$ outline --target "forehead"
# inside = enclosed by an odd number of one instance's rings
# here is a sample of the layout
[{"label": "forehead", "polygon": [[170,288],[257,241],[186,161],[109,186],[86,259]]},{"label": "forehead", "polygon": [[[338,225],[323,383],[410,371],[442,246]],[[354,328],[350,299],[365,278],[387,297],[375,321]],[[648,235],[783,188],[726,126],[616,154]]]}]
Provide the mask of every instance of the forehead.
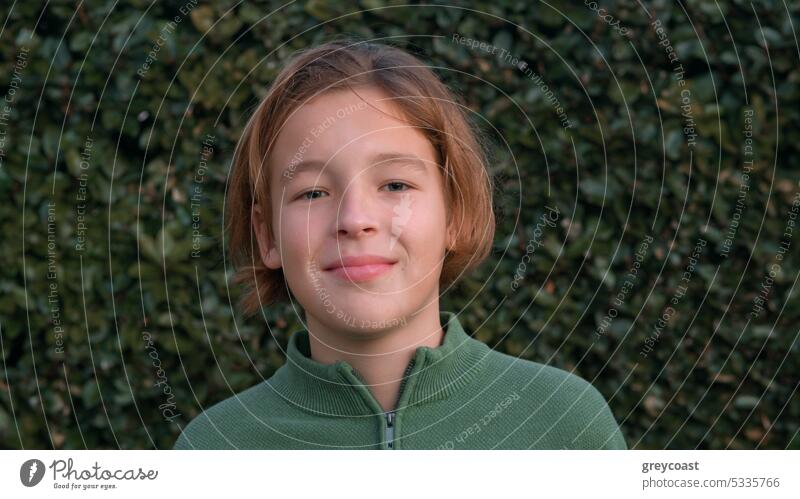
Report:
[{"label": "forehead", "polygon": [[274,179],[290,165],[306,161],[331,161],[331,167],[338,160],[354,162],[389,151],[401,150],[435,164],[437,152],[422,131],[410,125],[403,115],[396,99],[373,87],[359,87],[353,90],[348,89],[336,90],[317,96],[295,110],[288,119],[279,133],[269,161]]}]

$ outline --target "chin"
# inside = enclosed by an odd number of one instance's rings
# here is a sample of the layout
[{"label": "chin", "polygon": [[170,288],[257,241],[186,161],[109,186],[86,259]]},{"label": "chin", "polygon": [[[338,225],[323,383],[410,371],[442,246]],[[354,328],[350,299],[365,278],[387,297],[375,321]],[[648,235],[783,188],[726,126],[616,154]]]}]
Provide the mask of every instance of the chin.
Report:
[{"label": "chin", "polygon": [[355,332],[373,332],[388,329],[407,324],[407,314],[399,301],[388,296],[373,296],[362,300],[352,299],[342,296],[337,302],[337,306],[333,308],[329,307],[317,311],[319,320],[327,323],[330,327]]}]

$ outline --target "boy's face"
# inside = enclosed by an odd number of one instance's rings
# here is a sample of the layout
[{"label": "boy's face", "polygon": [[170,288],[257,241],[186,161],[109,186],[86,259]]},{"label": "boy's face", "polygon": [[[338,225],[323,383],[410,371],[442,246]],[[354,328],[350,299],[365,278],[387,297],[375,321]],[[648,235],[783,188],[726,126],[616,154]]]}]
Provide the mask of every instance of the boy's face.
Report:
[{"label": "boy's face", "polygon": [[356,91],[336,90],[318,96],[296,110],[279,134],[269,161],[270,184],[274,241],[270,241],[259,207],[254,209],[254,219],[263,261],[269,269],[282,268],[289,287],[307,314],[328,327],[341,330],[384,329],[426,306],[438,306],[439,281],[446,248],[453,243],[448,236],[442,174],[439,169],[435,149],[423,133],[406,123],[388,95],[373,87],[358,87]]}]

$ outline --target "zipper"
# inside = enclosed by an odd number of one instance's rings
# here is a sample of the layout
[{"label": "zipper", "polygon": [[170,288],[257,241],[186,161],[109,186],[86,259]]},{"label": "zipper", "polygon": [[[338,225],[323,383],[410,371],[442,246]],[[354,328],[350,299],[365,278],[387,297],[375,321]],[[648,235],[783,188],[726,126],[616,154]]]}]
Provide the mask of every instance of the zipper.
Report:
[{"label": "zipper", "polygon": [[[395,424],[396,412],[394,410],[384,412],[384,416],[386,420],[385,439],[387,445],[387,449],[394,449]],[[397,400],[395,407],[399,404],[400,398],[407,383],[408,378],[415,364],[415,358],[412,358],[404,372],[399,391]],[[352,372],[362,383],[366,384],[355,368],[353,368]]]},{"label": "zipper", "polygon": [[394,427],[395,411],[390,411],[385,413],[387,422],[385,438],[387,443],[387,449],[394,449]]},{"label": "zipper", "polygon": [[[395,430],[394,425],[396,414],[394,409],[385,413],[386,421],[385,441],[387,442],[387,449],[391,450],[394,449],[394,442]],[[415,358],[412,358],[405,370],[403,376],[398,394],[397,403],[396,401],[395,408],[398,405],[410,373],[413,368],[415,362]]]}]

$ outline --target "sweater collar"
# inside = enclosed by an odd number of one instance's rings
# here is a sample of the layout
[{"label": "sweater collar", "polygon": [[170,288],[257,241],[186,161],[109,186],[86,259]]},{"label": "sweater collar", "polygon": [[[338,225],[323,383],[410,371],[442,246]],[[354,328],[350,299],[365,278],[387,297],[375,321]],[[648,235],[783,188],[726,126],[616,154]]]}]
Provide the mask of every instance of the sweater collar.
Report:
[{"label": "sweater collar", "polygon": [[[288,343],[286,363],[270,378],[269,383],[283,398],[300,409],[333,416],[370,416],[384,412],[372,394],[359,378],[350,364],[342,360],[329,364],[323,364],[310,358],[308,330],[300,330],[291,335]],[[410,364],[411,368],[402,390],[395,412],[401,411],[407,407],[449,397],[469,383],[479,374],[487,354],[491,350],[488,346],[466,334],[455,313],[440,311],[440,320],[445,332],[442,344],[435,348],[423,346],[417,348]]]}]

